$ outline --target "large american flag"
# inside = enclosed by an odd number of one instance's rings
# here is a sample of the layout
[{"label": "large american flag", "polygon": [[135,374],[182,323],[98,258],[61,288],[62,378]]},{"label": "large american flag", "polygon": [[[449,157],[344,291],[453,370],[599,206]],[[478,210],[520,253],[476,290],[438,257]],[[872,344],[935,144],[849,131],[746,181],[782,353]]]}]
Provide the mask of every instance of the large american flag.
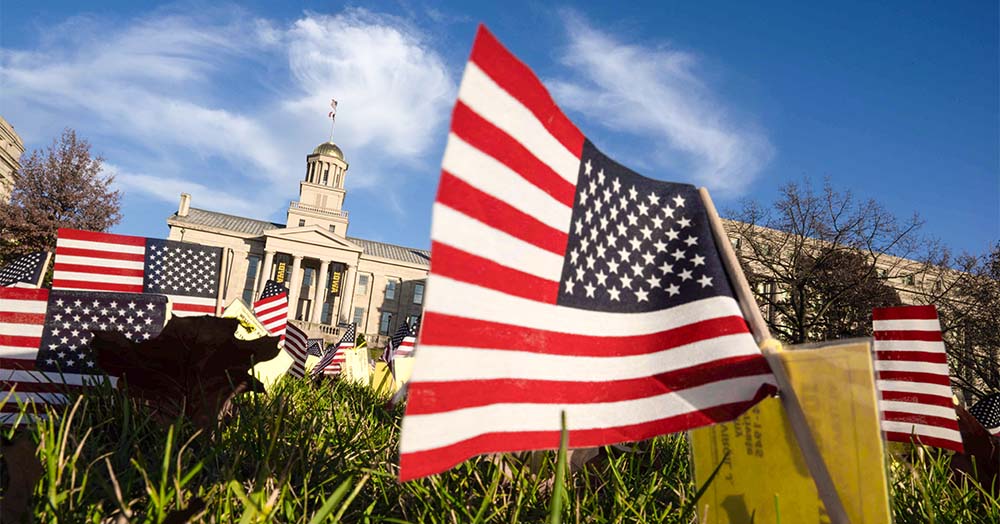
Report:
[{"label": "large american flag", "polygon": [[172,314],[178,316],[215,315],[217,302],[222,252],[221,248],[168,240],[59,228],[57,242],[52,289],[160,294],[166,295],[172,301]]},{"label": "large american flag", "polygon": [[356,331],[356,325],[352,323],[335,347],[330,348],[317,364],[312,369],[311,374],[313,378],[317,378],[321,376],[328,376],[332,377],[340,375],[343,366],[346,359],[346,351],[353,349],[355,347]]},{"label": "large american flag", "polygon": [[413,324],[407,327],[407,332],[400,342],[395,351],[395,357],[412,357],[414,353],[415,349],[416,340],[419,328],[419,318]]},{"label": "large american flag", "polygon": [[14,259],[0,269],[0,287],[11,287],[38,288],[44,275],[49,258],[49,252],[40,251],[27,254]]},{"label": "large american flag", "polygon": [[308,357],[307,347],[308,341],[308,335],[303,331],[293,324],[288,324],[285,333],[284,347],[294,361],[287,372],[295,377],[300,378],[305,377],[305,364]]},{"label": "large american flag", "polygon": [[875,361],[882,417],[882,427],[887,440],[910,443],[914,438],[925,444],[962,452],[963,446],[950,386],[949,369],[936,308],[932,305],[879,308],[873,309],[873,329]]},{"label": "large american flag", "polygon": [[434,474],[476,454],[559,447],[561,411],[566,413],[570,447],[593,446],[641,439],[733,419],[773,388],[774,379],[743,318],[716,249],[705,208],[695,187],[647,179],[612,161],[593,146],[556,105],[535,75],[481,26],[461,83],[445,155],[432,224],[432,266],[400,447],[400,480]]},{"label": "large american flag", "polygon": [[0,399],[12,390],[16,391],[1,408],[0,421],[10,422],[17,401],[60,404],[65,401],[65,394],[95,379],[100,372],[89,344],[95,331],[119,331],[133,341],[147,340],[159,334],[165,322],[167,298],[161,295],[8,288],[0,290]]},{"label": "large american flag", "polygon": [[285,337],[288,313],[288,292],[284,285],[272,280],[268,280],[263,289],[259,300],[253,304],[254,313],[272,336]]}]

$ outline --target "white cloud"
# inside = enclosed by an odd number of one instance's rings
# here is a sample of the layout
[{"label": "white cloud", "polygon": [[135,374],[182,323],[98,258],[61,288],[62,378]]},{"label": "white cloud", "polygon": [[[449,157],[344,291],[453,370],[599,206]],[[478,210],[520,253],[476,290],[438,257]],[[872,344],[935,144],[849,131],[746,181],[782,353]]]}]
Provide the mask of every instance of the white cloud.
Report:
[{"label": "white cloud", "polygon": [[178,204],[181,192],[191,194],[194,207],[209,207],[213,210],[243,216],[256,216],[260,211],[260,204],[253,201],[241,198],[231,192],[207,186],[188,180],[155,175],[126,172],[116,165],[104,163],[103,172],[114,176],[116,186],[125,192],[139,192],[169,204]]},{"label": "white cloud", "polygon": [[[69,121],[94,142],[96,151],[114,151],[120,155],[110,159],[123,187],[174,203],[180,191],[190,192],[207,207],[259,216],[260,206],[247,206],[259,196],[273,203],[276,194],[293,198],[305,168],[304,156],[329,135],[329,122],[325,117],[330,97],[341,100],[336,137],[351,164],[349,188],[396,187],[391,178],[422,164],[448,113],[455,91],[454,80],[428,38],[402,20],[355,9],[335,16],[306,14],[289,25],[254,17],[239,9],[220,10],[197,17],[160,11],[121,24],[98,18],[70,18],[39,37],[41,45],[31,50],[0,49],[0,83],[4,93],[1,111],[21,130],[40,134],[25,140],[43,143]],[[230,187],[240,187],[247,200],[226,196]],[[46,130],[35,122],[60,122]]]},{"label": "white cloud", "polygon": [[751,123],[736,120],[698,76],[698,59],[692,54],[666,47],[651,47],[626,43],[594,28],[575,13],[567,12],[569,44],[559,60],[575,72],[573,79],[559,79],[547,82],[561,105],[579,112],[619,133],[627,133],[646,141],[652,160],[675,171],[682,170],[690,174],[690,180],[724,194],[738,194],[745,190],[773,155],[773,149],[766,136]]}]

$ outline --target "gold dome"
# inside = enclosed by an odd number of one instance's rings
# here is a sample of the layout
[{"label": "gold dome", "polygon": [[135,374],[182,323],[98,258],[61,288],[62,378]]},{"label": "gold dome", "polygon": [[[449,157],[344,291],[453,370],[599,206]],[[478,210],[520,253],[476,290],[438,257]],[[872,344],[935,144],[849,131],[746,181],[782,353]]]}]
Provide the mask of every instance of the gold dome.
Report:
[{"label": "gold dome", "polygon": [[334,142],[324,142],[316,147],[312,153],[315,154],[334,157],[344,161],[343,152]]}]

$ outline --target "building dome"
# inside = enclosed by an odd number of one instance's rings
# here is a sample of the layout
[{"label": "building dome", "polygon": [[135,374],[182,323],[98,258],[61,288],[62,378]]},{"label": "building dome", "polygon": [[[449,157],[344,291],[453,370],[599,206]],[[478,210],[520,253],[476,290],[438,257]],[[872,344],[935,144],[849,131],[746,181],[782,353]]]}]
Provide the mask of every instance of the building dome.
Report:
[{"label": "building dome", "polygon": [[334,157],[344,161],[343,151],[335,143],[327,141],[319,145],[314,149],[313,154],[316,154]]}]

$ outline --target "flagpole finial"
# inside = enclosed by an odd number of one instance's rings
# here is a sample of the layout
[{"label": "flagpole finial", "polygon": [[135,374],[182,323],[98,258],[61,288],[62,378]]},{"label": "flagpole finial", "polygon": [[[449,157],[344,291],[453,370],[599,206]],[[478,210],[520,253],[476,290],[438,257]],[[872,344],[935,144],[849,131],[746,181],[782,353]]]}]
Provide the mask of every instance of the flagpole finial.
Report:
[{"label": "flagpole finial", "polygon": [[334,99],[331,98],[331,102],[330,105],[332,109],[328,114],[328,118],[331,118],[330,142],[333,142],[333,136],[335,120],[336,113],[338,102]]}]

